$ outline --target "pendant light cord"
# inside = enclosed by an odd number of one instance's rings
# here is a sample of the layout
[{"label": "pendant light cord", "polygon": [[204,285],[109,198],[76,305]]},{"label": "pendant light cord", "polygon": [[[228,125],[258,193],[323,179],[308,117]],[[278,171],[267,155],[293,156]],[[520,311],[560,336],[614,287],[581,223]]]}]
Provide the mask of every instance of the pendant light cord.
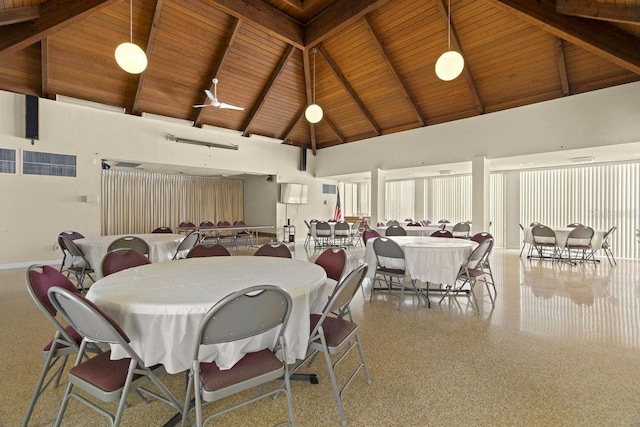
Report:
[{"label": "pendant light cord", "polygon": [[132,19],[132,0],[130,0],[130,41],[133,45],[132,34],[132,30],[133,26],[132,21],[133,17]]},{"label": "pendant light cord", "polygon": [[450,45],[451,27],[451,13],[450,0],[448,0],[448,48],[449,52],[451,49]]},{"label": "pendant light cord", "polygon": [[316,48],[313,48],[313,53],[314,55],[313,60],[314,58],[313,69],[313,104],[317,103],[316,102]]}]

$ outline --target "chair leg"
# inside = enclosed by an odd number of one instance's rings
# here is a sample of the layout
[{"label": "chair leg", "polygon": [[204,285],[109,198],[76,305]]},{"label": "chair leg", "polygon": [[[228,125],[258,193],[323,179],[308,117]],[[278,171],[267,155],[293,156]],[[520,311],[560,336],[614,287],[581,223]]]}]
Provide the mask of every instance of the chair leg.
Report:
[{"label": "chair leg", "polygon": [[[48,387],[53,382],[54,388],[59,385],[64,368],[68,359],[68,355],[62,356],[60,357],[54,356],[55,351],[49,351],[38,380],[31,400],[27,409],[22,425],[24,427],[28,425],[31,416],[36,403],[40,396]],[[61,364],[49,380],[45,383],[46,376],[58,361],[62,359]]]},{"label": "chair leg", "polygon": [[[346,415],[343,404],[341,396],[340,389],[338,385],[331,358],[328,351],[323,351],[327,365],[334,395],[340,416],[342,426],[346,427],[347,423],[346,419]],[[322,336],[323,345],[326,349],[326,343]]]}]

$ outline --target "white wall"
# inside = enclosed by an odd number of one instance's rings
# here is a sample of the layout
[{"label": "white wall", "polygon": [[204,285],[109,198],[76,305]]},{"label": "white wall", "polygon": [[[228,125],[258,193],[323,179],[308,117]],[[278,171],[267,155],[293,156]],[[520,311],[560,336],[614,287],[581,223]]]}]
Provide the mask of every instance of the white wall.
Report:
[{"label": "white wall", "polygon": [[[276,174],[278,182],[301,182],[310,184],[310,203],[299,210],[300,226],[304,228],[303,218],[324,214],[325,207],[314,192],[321,191],[321,183],[315,183],[313,176],[314,160],[308,161],[308,172],[298,171],[300,149],[282,144],[253,140],[234,135],[226,135],[206,130],[144,118],[40,99],[40,140],[31,145],[31,141],[24,139],[24,96],[0,91],[0,147],[77,155],[77,178],[22,175],[18,165],[18,174],[0,174],[0,192],[2,199],[0,210],[0,266],[9,267],[61,259],[61,254],[54,246],[59,232],[68,229],[76,230],[88,236],[100,235],[101,203],[83,203],[83,196],[101,194],[101,162],[102,158],[174,165],[188,167],[204,167],[260,174]],[[244,210],[246,219],[253,223],[282,225],[287,221],[277,205],[277,192],[275,183],[268,192],[262,187],[249,184],[247,190],[257,203]],[[239,145],[239,151],[210,148],[177,143],[167,140],[166,132],[182,137],[213,142],[233,143]]]}]

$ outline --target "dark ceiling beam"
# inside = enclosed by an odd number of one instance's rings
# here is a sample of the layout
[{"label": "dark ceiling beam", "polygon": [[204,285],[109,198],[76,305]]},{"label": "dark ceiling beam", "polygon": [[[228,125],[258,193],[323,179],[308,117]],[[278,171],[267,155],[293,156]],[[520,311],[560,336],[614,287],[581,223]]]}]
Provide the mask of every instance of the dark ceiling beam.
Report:
[{"label": "dark ceiling beam", "polygon": [[368,17],[364,16],[363,21],[380,53],[382,58],[391,72],[397,84],[403,92],[404,96],[414,113],[421,127],[426,125],[426,121],[417,105],[415,100],[409,91],[404,81],[397,71],[395,66],[392,64],[386,49],[380,40]]},{"label": "dark ceiling beam", "polygon": [[25,7],[20,7],[8,9],[4,9],[0,10],[0,26],[10,25],[25,22],[32,21],[39,18],[39,6],[27,6]]},{"label": "dark ceiling beam", "polygon": [[556,0],[556,11],[562,14],[592,19],[621,23],[627,23],[636,24],[640,23],[640,7],[636,6],[626,6],[614,4],[599,3],[594,1],[576,0]]},{"label": "dark ceiling beam", "polygon": [[270,77],[269,81],[266,84],[257,100],[254,104],[245,125],[244,124],[243,136],[247,137],[250,136],[249,129],[256,118],[259,112],[264,105],[265,101],[277,80],[281,75],[294,52],[294,47],[288,44],[283,54]]},{"label": "dark ceiling beam", "polygon": [[325,113],[323,118],[323,122],[328,125],[336,137],[340,142],[342,144],[346,142],[344,137],[334,124],[328,117]]},{"label": "dark ceiling beam", "polygon": [[[209,72],[211,79],[209,82],[209,90],[214,90],[212,79],[217,77],[224,65],[232,48],[240,27],[240,19],[235,18],[233,22],[227,39],[224,46],[225,46],[223,54],[219,56],[215,55],[215,61]],[[195,126],[200,126],[202,123],[202,116],[205,108],[199,108],[194,122]],[[200,104],[207,104],[209,98],[205,96],[203,100]]]},{"label": "dark ceiling beam", "polygon": [[[311,70],[309,54],[310,56],[310,50],[303,50],[303,64],[305,87],[306,96],[307,102],[305,107],[312,104],[314,101],[312,91]],[[313,124],[309,123],[309,128],[311,143],[312,154],[315,156],[316,154],[316,141],[315,128]],[[314,70],[315,73],[315,67]],[[304,116],[304,110],[303,113]]]},{"label": "dark ceiling beam", "polygon": [[525,21],[592,53],[636,74],[640,74],[640,39],[608,23],[564,15],[556,12],[554,0],[540,0],[536,1],[522,0],[482,0],[486,3],[499,8]]},{"label": "dark ceiling beam", "polygon": [[263,31],[268,34],[300,49],[304,49],[304,28],[297,22],[288,16],[273,7],[263,0],[240,1],[236,0],[211,0],[212,5],[225,12],[239,19],[248,21],[259,27]]},{"label": "dark ceiling beam", "polygon": [[32,21],[13,25],[10,31],[0,31],[0,55],[13,53],[42,40],[51,35],[75,23],[83,20],[104,8],[118,3],[124,0],[50,0],[40,4],[40,17]]},{"label": "dark ceiling beam", "polygon": [[570,88],[568,79],[568,75],[566,65],[565,54],[563,44],[563,40],[560,38],[556,38],[555,42],[556,46],[556,55],[559,75],[561,82],[562,91],[565,96],[570,95]]},{"label": "dark ceiling beam", "polygon": [[317,47],[318,51],[323,57],[339,82],[365,117],[370,125],[378,136],[381,135],[381,130],[364,104],[357,95],[354,90],[348,82],[346,78],[339,69],[337,65],[328,54],[322,45]]},{"label": "dark ceiling beam", "polygon": [[454,23],[450,19],[448,5],[445,0],[436,0],[436,4],[443,18],[448,29],[450,28],[450,37],[453,48],[459,52],[465,60],[464,68],[462,72],[464,75],[473,98],[477,111],[481,114],[485,114],[485,107],[474,79],[471,70],[471,68],[465,54],[456,29]]},{"label": "dark ceiling beam", "polygon": [[43,98],[49,98],[49,50],[48,37],[40,41],[41,57],[41,93]]},{"label": "dark ceiling beam", "polygon": [[305,32],[305,45],[311,47],[321,43],[336,34],[342,31],[366,15],[376,10],[390,2],[392,0],[360,0],[356,1],[350,0],[336,1],[331,7],[307,25]]},{"label": "dark ceiling beam", "polygon": [[[157,0],[155,7],[154,14],[148,37],[145,52],[148,59],[151,56],[157,37],[158,28],[164,0]],[[146,73],[144,71],[139,77],[136,92],[132,106],[130,110],[133,114],[138,114],[141,95],[142,90],[145,80]]]},{"label": "dark ceiling beam", "polygon": [[293,131],[298,124],[304,117],[304,108],[294,117],[296,117],[290,124],[283,134],[282,139],[284,144],[285,144],[290,140],[290,136]]}]

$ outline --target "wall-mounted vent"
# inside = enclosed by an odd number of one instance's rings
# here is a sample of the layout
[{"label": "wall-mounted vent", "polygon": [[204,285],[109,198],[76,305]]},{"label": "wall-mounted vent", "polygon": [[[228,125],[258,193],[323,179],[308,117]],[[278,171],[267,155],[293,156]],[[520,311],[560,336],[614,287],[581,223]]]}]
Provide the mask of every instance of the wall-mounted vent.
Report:
[{"label": "wall-mounted vent", "polygon": [[5,173],[16,174],[16,150],[0,148],[0,173]]},{"label": "wall-mounted vent", "polygon": [[53,176],[76,177],[76,156],[69,155],[29,151],[23,151],[23,174],[28,175],[42,175]]},{"label": "wall-mounted vent", "polygon": [[112,165],[113,167],[130,168],[135,168],[141,165],[140,163],[126,162],[118,161]]},{"label": "wall-mounted vent", "polygon": [[336,185],[323,184],[323,194],[336,194],[337,190],[336,189]]}]

